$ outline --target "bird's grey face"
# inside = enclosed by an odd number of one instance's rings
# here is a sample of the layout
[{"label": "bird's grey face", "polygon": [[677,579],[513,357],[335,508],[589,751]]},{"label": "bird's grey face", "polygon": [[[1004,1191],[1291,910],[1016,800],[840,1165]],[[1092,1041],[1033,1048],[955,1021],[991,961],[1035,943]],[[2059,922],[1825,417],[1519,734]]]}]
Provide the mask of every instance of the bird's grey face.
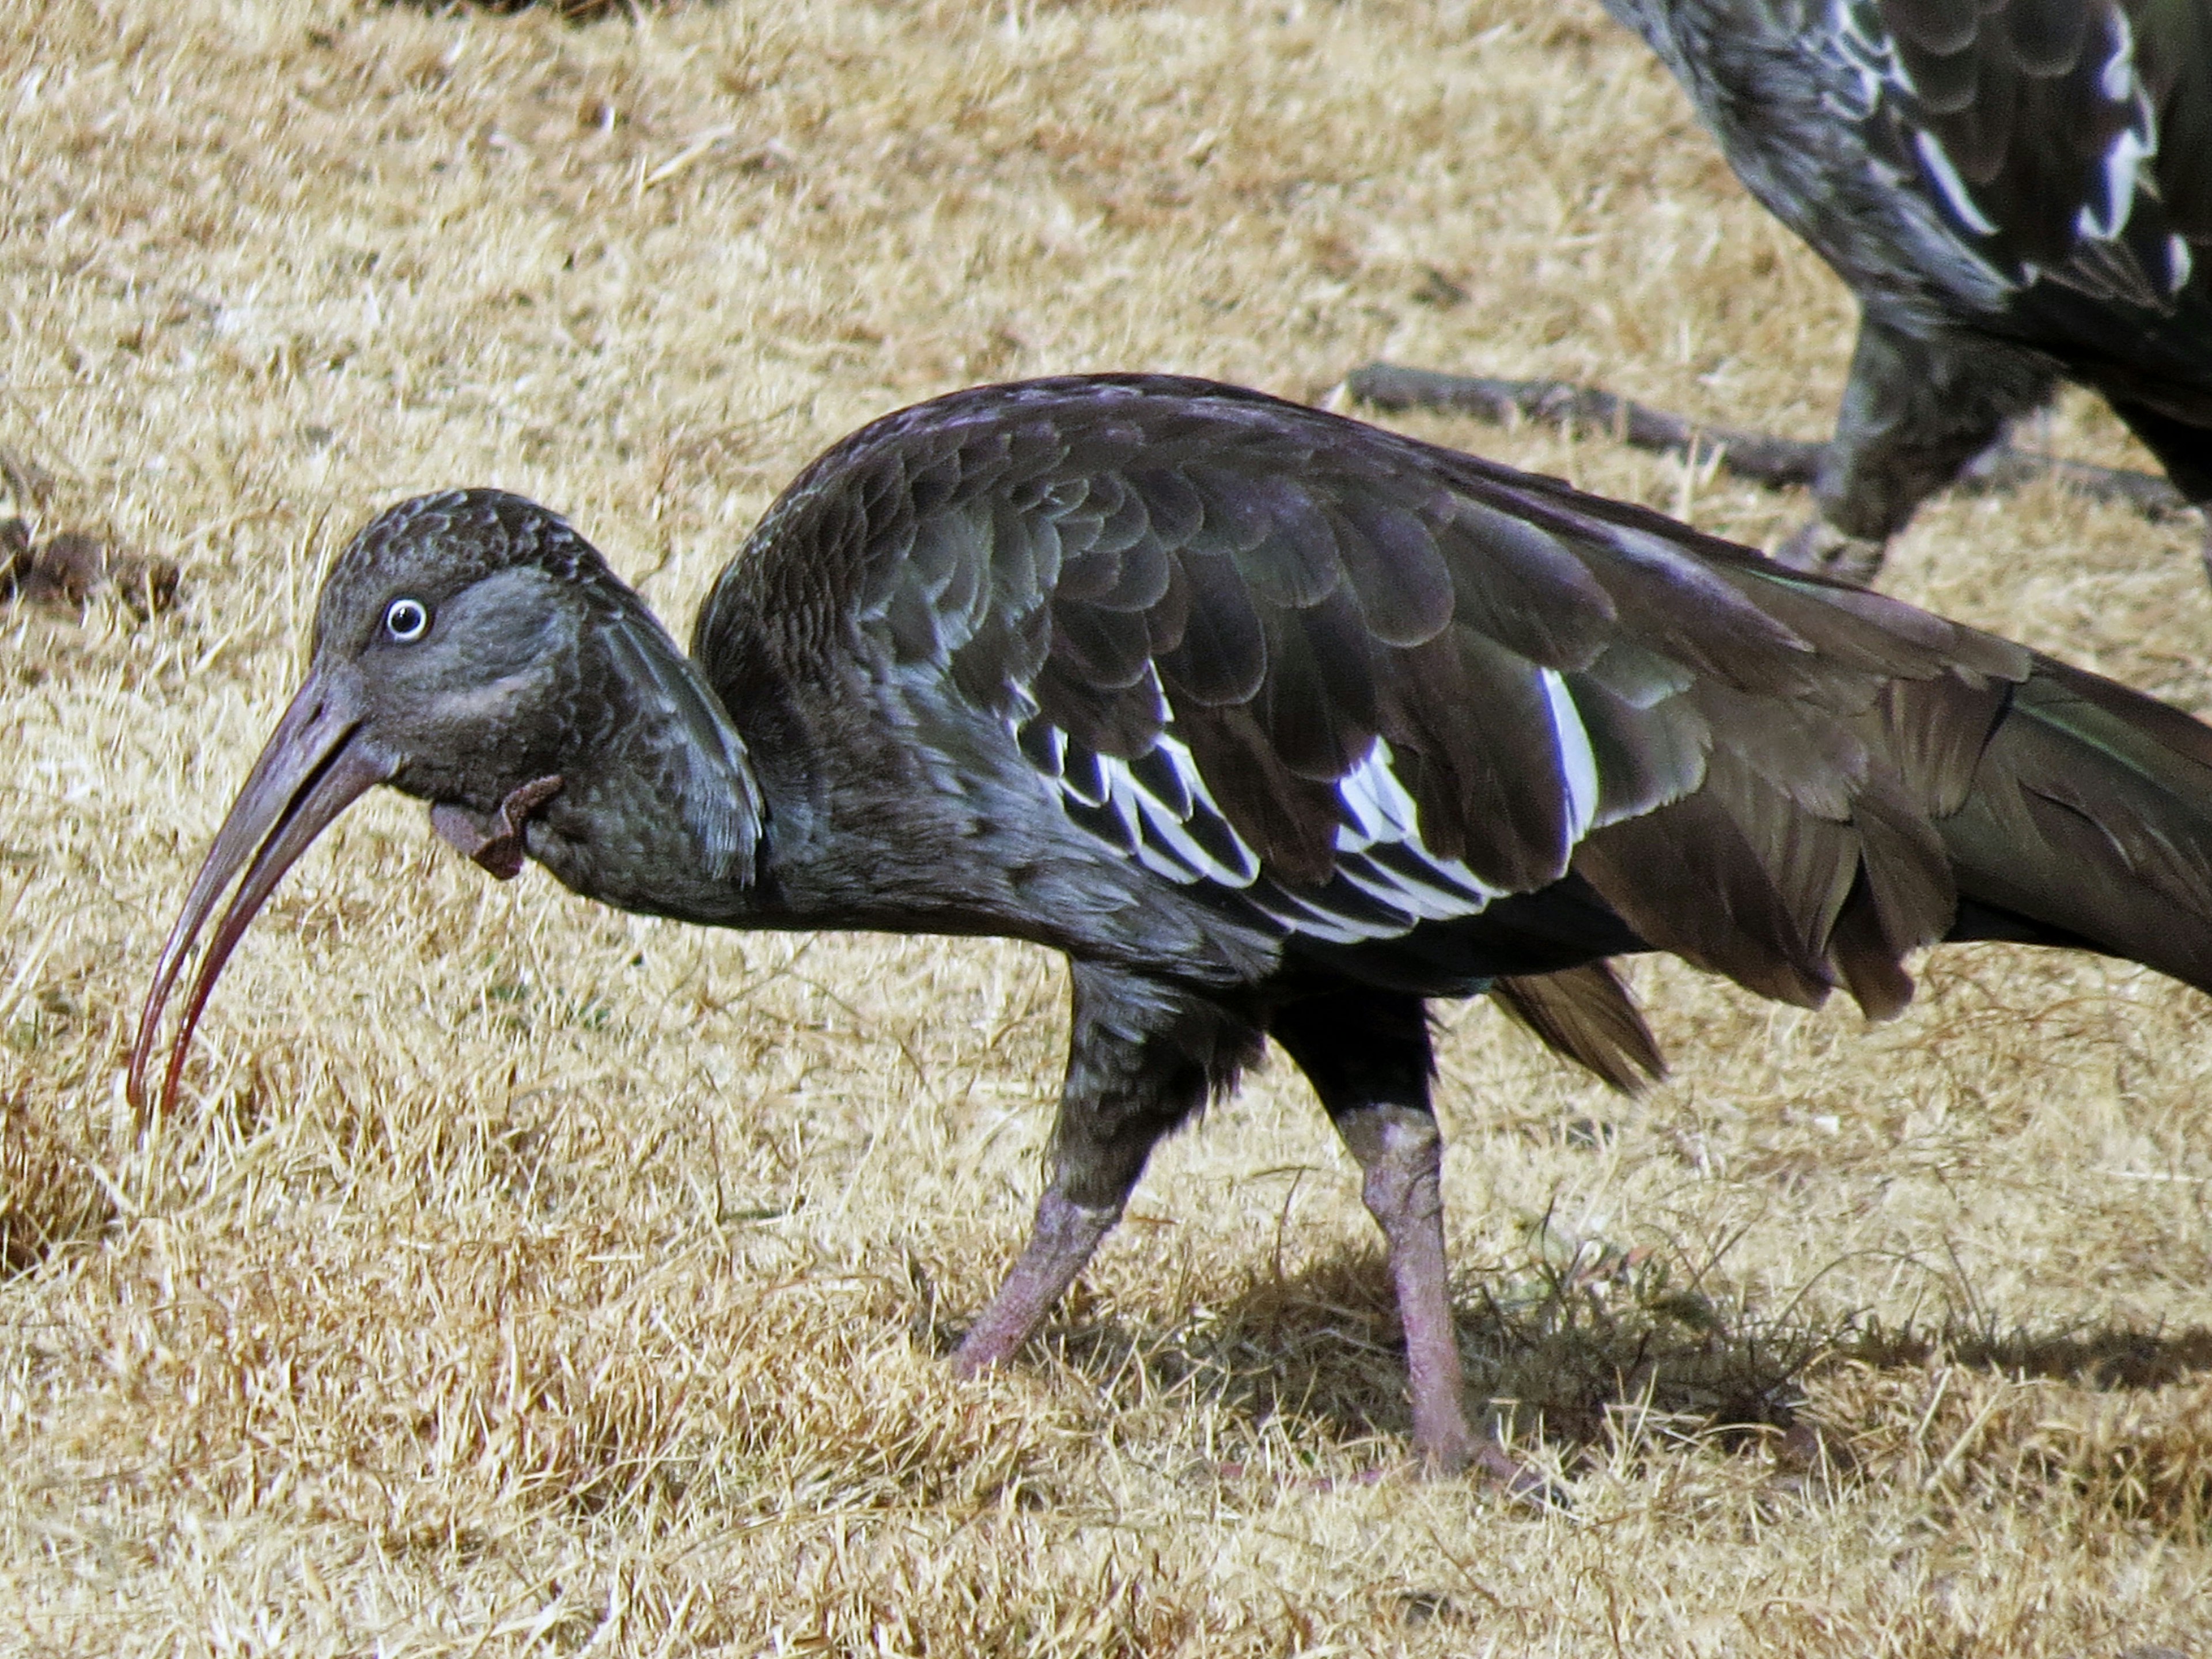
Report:
[{"label": "bird's grey face", "polygon": [[341,555],[323,586],[309,672],[257,761],[219,832],[170,935],[146,1003],[131,1066],[130,1093],[143,1105],[146,1067],[161,1012],[185,958],[222,893],[238,883],[198,964],[161,1092],[165,1103],[173,1095],[194,1024],[231,950],[286,870],[343,808],[375,783],[388,783],[434,803],[434,811],[489,816],[519,790],[536,805],[551,792],[531,785],[550,783],[575,703],[580,647],[594,602],[620,589],[596,553],[554,514],[513,495],[481,489],[418,498],[380,514]]},{"label": "bird's grey face", "polygon": [[574,584],[537,567],[509,567],[456,579],[436,568],[434,544],[421,559],[385,562],[325,586],[309,680],[343,704],[358,725],[353,739],[391,757],[395,767],[386,781],[411,795],[491,809],[514,787],[547,769],[574,696],[586,602]]}]

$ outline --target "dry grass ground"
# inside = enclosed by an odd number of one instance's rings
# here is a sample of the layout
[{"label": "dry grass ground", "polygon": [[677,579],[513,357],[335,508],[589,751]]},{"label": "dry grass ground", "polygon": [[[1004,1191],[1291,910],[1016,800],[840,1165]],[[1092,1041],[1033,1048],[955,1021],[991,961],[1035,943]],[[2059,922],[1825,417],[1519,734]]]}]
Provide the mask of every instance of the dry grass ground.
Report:
[{"label": "dry grass ground", "polygon": [[[1589,380],[1711,418],[1819,433],[1841,380],[1850,313],[1839,286],[1739,194],[1668,82],[1588,0],[939,6],[736,0],[584,23],[317,0],[64,0],[0,10],[0,434],[17,511],[181,562],[174,611],[0,617],[0,1650],[46,1654],[1373,1653],[2115,1656],[2154,1644],[2203,1651],[2212,1616],[2212,1148],[2203,1000],[2130,969],[1987,947],[1934,958],[1915,1010],[1889,1028],[1772,1008],[1662,963],[1638,970],[1677,1080],[1629,1103],[1561,1071],[1481,1006],[1444,1012],[1450,1221],[1474,1381],[1574,1489],[1573,1515],[1513,1513],[1470,1484],[1412,1481],[1389,1306],[1352,1173],[1303,1087],[1279,1066],[1158,1159],[1134,1210],[1027,1365],[985,1384],[955,1385],[939,1358],[1024,1230],[1064,1030],[1060,965],[1012,945],[711,936],[595,910],[536,875],[495,887],[394,798],[356,808],[286,885],[222,988],[178,1118],[137,1144],[117,1082],[128,1025],[181,886],[291,684],[320,564],[373,507],[426,486],[498,483],[563,507],[678,624],[781,480],[865,416],[971,380],[1108,367],[1189,369],[1312,398],[1366,359]],[[1893,557],[1893,589],[2210,708],[2194,535],[2042,492],[1930,509]],[[1771,542],[1802,509],[1610,445],[1429,419],[1419,430]],[[2051,434],[2070,453],[2141,464],[2101,409],[2070,401]]]}]

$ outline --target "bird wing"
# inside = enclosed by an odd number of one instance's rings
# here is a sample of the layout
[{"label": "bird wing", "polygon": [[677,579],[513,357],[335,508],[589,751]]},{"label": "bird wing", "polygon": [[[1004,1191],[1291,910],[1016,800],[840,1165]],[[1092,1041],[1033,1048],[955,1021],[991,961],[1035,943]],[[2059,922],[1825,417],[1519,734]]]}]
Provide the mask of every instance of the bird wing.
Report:
[{"label": "bird wing", "polygon": [[977,389],[890,416],[829,452],[772,511],[702,613],[696,647],[717,684],[739,671],[727,638],[763,610],[843,617],[843,642],[917,726],[947,697],[975,713],[1064,819],[1155,873],[1291,940],[1358,948],[1579,876],[1644,939],[1776,996],[1810,1003],[1841,980],[1874,1012],[1909,995],[1898,957],[1944,934],[1957,899],[1931,817],[1957,809],[2027,652],[1872,594],[1797,575],[1647,512],[1261,394],[1164,377],[1097,377]]},{"label": "bird wing", "polygon": [[1827,43],[1845,62],[1859,94],[1848,114],[1887,133],[1887,149],[1919,179],[1974,251],[2020,285],[2046,276],[2092,295],[2168,312],[2212,245],[2212,7],[2198,0],[1832,0]]}]

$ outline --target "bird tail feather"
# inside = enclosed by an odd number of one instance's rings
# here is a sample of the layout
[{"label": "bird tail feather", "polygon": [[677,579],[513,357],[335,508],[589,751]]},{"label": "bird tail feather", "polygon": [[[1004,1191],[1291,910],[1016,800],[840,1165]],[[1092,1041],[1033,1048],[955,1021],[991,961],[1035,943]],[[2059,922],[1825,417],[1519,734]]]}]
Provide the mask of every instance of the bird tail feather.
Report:
[{"label": "bird tail feather", "polygon": [[2079,669],[2039,657],[2029,678],[2016,688],[1989,739],[1960,809],[1936,821],[1953,863],[1961,905],[1948,939],[2008,938],[2080,945],[2134,960],[2204,990],[2212,991],[2212,729],[2166,705]]},{"label": "bird tail feather", "polygon": [[1551,974],[1501,977],[1493,982],[1490,993],[1503,1009],[1554,1051],[1585,1067],[1620,1093],[1634,1095],[1667,1075],[1664,1057],[1633,998],[1607,962],[1601,960]]}]

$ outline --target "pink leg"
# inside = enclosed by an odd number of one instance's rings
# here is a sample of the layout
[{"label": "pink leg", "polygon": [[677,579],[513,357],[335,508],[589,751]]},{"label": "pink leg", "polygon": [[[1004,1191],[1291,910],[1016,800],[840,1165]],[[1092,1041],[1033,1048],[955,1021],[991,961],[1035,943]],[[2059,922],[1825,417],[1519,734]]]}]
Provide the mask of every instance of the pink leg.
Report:
[{"label": "pink leg", "polygon": [[1463,1373],[1449,1294],[1440,1184],[1442,1143],[1433,1120],[1427,1113],[1403,1106],[1376,1105],[1346,1113],[1335,1119],[1340,1133],[1364,1171],[1363,1198],[1385,1237],[1406,1344],[1415,1444],[1426,1464],[1438,1473],[1457,1473],[1473,1466],[1518,1496],[1535,1496],[1543,1483],[1515,1462],[1493,1438],[1476,1433],[1465,1413]]},{"label": "pink leg", "polygon": [[1069,1062],[1053,1146],[1051,1177],[1037,1208],[1030,1239],[994,1298],[952,1357],[955,1374],[968,1377],[1009,1359],[1036,1329],[1120,1216],[1155,1141],[1201,1106],[1210,1089],[1226,1090],[1261,1047],[1259,1031],[1247,1018],[1193,991],[1094,963],[1072,963],[1073,1013]]},{"label": "pink leg", "polygon": [[1465,1415],[1463,1376],[1449,1297],[1440,1185],[1441,1140],[1430,1115],[1405,1107],[1377,1105],[1347,1113],[1336,1121],[1340,1133],[1364,1171],[1363,1198],[1385,1237],[1406,1343],[1416,1445],[1426,1461],[1442,1471],[1456,1472],[1477,1457],[1479,1442]]},{"label": "pink leg", "polygon": [[1030,1239],[990,1305],[973,1326],[951,1359],[952,1369],[957,1376],[969,1377],[1009,1359],[1036,1329],[1121,1215],[1120,1206],[1091,1209],[1066,1199],[1055,1183],[1041,1198]]},{"label": "pink leg", "polygon": [[1346,984],[1277,1009],[1269,1030],[1310,1078],[1364,1176],[1363,1196],[1385,1237],[1406,1346],[1415,1447],[1431,1471],[1453,1474],[1474,1467],[1517,1496],[1534,1495],[1542,1486],[1468,1421],[1464,1401],[1464,1381],[1449,1291],[1440,1185],[1442,1145],[1428,1103],[1432,1061],[1424,1004],[1414,997]]}]

